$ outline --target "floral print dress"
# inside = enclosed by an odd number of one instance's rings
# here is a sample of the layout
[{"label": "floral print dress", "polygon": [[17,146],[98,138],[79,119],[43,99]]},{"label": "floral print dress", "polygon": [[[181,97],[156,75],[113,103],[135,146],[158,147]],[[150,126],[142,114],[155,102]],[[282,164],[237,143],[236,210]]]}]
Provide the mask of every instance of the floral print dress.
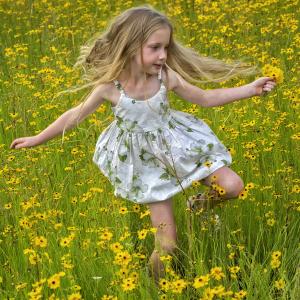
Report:
[{"label": "floral print dress", "polygon": [[224,165],[230,166],[232,160],[231,155],[205,122],[187,113],[171,109],[167,97],[167,90],[161,78],[161,71],[158,77],[160,81],[160,89],[155,95],[146,100],[137,100],[126,95],[120,83],[116,79],[114,83],[121,93],[117,106],[111,106],[115,119],[100,135],[96,144],[93,161],[114,186],[114,195],[134,202],[143,204],[163,201],[180,192],[191,185],[193,181],[203,179]]}]

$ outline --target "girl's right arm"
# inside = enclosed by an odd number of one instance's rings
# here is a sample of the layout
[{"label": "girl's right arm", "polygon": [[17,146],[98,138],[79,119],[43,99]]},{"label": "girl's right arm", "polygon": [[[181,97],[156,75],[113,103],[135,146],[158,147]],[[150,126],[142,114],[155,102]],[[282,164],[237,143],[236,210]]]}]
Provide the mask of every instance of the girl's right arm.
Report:
[{"label": "girl's right arm", "polygon": [[69,130],[76,126],[85,119],[88,115],[92,113],[104,102],[105,98],[104,96],[108,87],[104,84],[100,85],[94,89],[86,100],[75,107],[69,110],[64,113],[56,120],[45,129],[36,136],[24,137],[18,138],[14,140],[10,146],[11,149],[17,149],[25,147],[31,147],[36,146],[45,142],[64,132],[64,130]]}]

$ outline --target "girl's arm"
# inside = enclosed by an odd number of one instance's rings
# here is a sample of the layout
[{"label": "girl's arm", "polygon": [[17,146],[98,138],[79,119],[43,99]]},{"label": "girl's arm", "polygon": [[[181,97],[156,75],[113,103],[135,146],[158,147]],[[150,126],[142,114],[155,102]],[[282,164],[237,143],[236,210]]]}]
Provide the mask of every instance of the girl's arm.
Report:
[{"label": "girl's arm", "polygon": [[23,137],[15,139],[11,144],[10,148],[18,149],[24,147],[30,147],[38,145],[43,143],[53,138],[58,135],[62,134],[66,130],[68,130],[74,127],[84,120],[88,115],[92,113],[104,102],[105,98],[103,95],[105,94],[107,87],[104,85],[100,85],[94,89],[86,100],[75,107],[69,110],[64,113],[56,120],[45,129],[36,136],[28,137]]},{"label": "girl's arm", "polygon": [[64,113],[55,121],[40,133],[36,136],[42,144],[44,142],[53,138],[58,135],[62,134],[64,130],[69,130],[73,128],[83,121],[87,116],[95,111],[104,101],[103,94],[103,90],[104,86],[97,86],[92,92],[88,98],[77,106],[69,110]]},{"label": "girl's arm", "polygon": [[262,77],[248,84],[239,87],[231,88],[224,88],[208,90],[203,90],[198,87],[191,84],[186,81],[176,72],[172,70],[170,74],[171,89],[182,98],[186,100],[199,105],[203,107],[211,107],[223,105],[245,98],[249,98],[253,96],[260,96],[264,92],[268,92],[272,90],[276,84],[270,77]]}]

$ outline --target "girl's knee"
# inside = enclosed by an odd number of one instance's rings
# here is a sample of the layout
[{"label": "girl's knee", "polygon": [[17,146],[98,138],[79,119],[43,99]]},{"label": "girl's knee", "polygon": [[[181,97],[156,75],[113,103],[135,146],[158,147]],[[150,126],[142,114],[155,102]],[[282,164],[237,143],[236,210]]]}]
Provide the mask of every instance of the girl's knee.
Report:
[{"label": "girl's knee", "polygon": [[222,186],[222,184],[219,184],[225,189],[227,196],[233,197],[233,198],[237,197],[244,188],[244,184],[243,180],[239,177],[235,177],[225,181]]}]

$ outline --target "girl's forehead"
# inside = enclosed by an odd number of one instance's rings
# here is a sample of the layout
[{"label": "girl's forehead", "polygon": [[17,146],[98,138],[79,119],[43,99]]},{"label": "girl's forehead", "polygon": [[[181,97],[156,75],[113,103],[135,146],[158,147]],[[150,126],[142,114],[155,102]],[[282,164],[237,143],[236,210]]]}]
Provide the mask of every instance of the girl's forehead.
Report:
[{"label": "girl's forehead", "polygon": [[171,31],[170,30],[168,27],[163,27],[155,31],[151,34],[147,40],[148,43],[168,43],[170,39],[170,35]]}]

